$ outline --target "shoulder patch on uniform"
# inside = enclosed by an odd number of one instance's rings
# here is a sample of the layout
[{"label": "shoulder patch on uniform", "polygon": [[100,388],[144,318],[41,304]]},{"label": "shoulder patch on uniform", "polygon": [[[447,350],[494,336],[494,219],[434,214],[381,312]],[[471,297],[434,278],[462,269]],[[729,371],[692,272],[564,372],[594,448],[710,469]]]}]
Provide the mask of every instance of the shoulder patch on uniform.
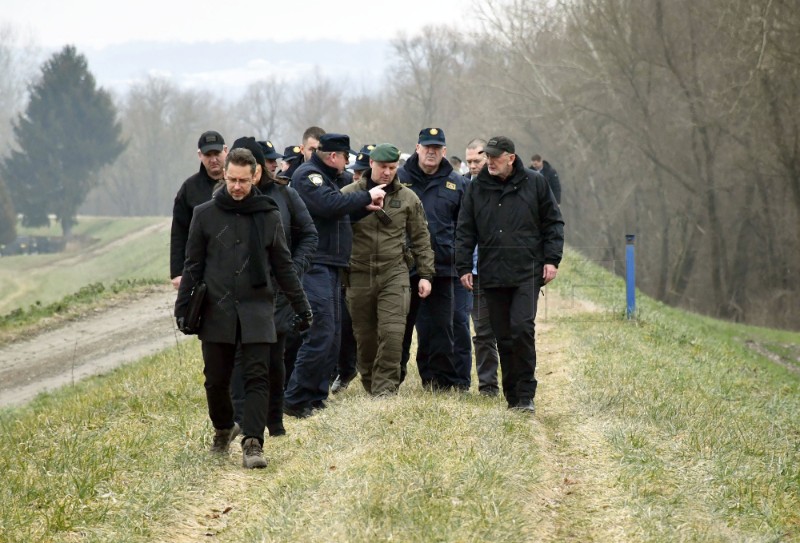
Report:
[{"label": "shoulder patch on uniform", "polygon": [[446,188],[450,189],[451,190],[456,190],[457,188],[455,183],[453,182],[448,181],[447,183],[446,181]]},{"label": "shoulder patch on uniform", "polygon": [[316,186],[321,186],[323,183],[323,178],[321,174],[314,173],[310,174],[309,174],[308,178],[311,183]]}]

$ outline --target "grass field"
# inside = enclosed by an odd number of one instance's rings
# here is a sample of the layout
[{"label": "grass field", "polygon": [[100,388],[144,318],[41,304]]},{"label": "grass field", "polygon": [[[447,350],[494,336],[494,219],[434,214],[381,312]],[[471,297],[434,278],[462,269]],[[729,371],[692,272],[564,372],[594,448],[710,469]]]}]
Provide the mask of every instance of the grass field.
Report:
[{"label": "grass field", "polygon": [[[0,474],[0,541],[493,541],[800,541],[800,381],[797,372],[774,362],[769,355],[788,357],[800,343],[800,335],[722,323],[675,310],[640,297],[637,321],[621,319],[624,284],[570,252],[561,268],[557,287],[549,287],[538,324],[537,415],[533,420],[507,410],[503,401],[469,394],[423,392],[413,371],[398,397],[379,401],[368,398],[356,382],[324,411],[307,420],[287,419],[287,437],[268,439],[264,452],[271,465],[254,473],[242,470],[238,444],[225,459],[207,455],[211,434],[202,386],[202,360],[195,340],[106,375],[41,397],[25,407],[0,412]],[[748,340],[764,347],[766,355],[750,349]]]},{"label": "grass field", "polygon": [[[80,217],[74,233],[81,243],[75,243],[62,253],[50,254],[9,256],[0,258],[0,316],[17,309],[27,309],[32,306],[50,304],[76,292],[81,288],[94,283],[110,284],[119,280],[154,280],[167,281],[169,273],[169,239],[170,219],[162,217],[126,218]],[[20,229],[19,235],[60,235],[60,228],[55,225],[48,229]]]}]

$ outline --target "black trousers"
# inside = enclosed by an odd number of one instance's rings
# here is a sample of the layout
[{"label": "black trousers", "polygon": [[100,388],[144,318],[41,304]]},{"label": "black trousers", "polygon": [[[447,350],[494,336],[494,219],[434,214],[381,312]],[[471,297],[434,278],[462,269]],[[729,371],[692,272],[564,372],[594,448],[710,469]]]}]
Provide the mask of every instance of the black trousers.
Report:
[{"label": "black trousers", "polygon": [[520,401],[533,399],[536,393],[537,383],[534,375],[536,366],[535,337],[535,322],[540,285],[537,279],[515,287],[491,288],[482,288],[487,302],[491,325],[496,337],[502,375],[502,386],[504,395],[510,407],[516,406]]},{"label": "black trousers", "polygon": [[[244,382],[245,403],[241,427],[244,438],[254,437],[263,443],[269,399],[269,375],[270,343],[250,343],[241,345],[241,358]],[[228,429],[234,425],[234,412],[230,389],[237,345],[226,343],[202,342],[202,350],[204,362],[205,387],[210,418],[214,427],[218,429]]]},{"label": "black trousers", "polygon": [[[269,393],[268,408],[266,424],[270,436],[286,434],[283,424],[283,407],[284,399],[285,367],[283,360],[286,334],[278,333],[276,343],[268,344],[270,349],[269,368]],[[241,424],[244,416],[245,392],[245,384],[242,360],[241,347],[237,347],[231,385],[231,396],[234,408],[234,420]]]},{"label": "black trousers", "polygon": [[[410,276],[411,301],[403,340],[403,348],[401,362],[401,382],[405,379],[410,353],[410,348],[415,324],[417,331],[417,364],[423,386],[431,385],[440,388],[464,387],[455,366],[453,321],[454,303],[454,283],[458,279],[451,277],[434,277],[431,282],[432,288],[430,295],[423,300],[418,295],[419,276]],[[426,314],[429,319],[422,327],[418,321],[421,304],[427,309]]]},{"label": "black trousers", "polygon": [[332,375],[331,382],[339,375],[346,379],[351,378],[357,374],[357,354],[356,341],[354,335],[351,317],[346,302],[345,290],[343,287],[341,298],[341,339],[339,357],[336,372],[337,375]]}]

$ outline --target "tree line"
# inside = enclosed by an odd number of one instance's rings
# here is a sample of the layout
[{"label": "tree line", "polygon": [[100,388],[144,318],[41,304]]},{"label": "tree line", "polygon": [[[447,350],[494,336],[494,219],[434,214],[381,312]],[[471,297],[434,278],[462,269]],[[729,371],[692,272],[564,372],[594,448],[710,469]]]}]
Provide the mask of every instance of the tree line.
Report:
[{"label": "tree line", "polygon": [[795,329],[800,328],[798,274],[800,266],[800,67],[800,4],[792,0],[512,0],[473,8],[481,28],[469,33],[448,25],[428,27],[413,35],[396,35],[383,88],[367,94],[319,73],[291,86],[272,73],[250,86],[243,98],[233,101],[206,91],[184,91],[165,79],[151,78],[112,100],[124,148],[113,162],[97,170],[80,212],[119,215],[167,215],[178,185],[197,168],[196,138],[204,129],[215,128],[232,140],[244,134],[272,140],[279,148],[298,143],[304,127],[315,125],[349,134],[355,145],[388,141],[411,153],[420,127],[439,126],[446,130],[449,155],[462,155],[469,139],[504,134],[514,139],[525,163],[534,152],[545,156],[561,173],[568,244],[620,273],[625,233],[637,234],[637,285],[645,292],[669,304],[736,321]]}]

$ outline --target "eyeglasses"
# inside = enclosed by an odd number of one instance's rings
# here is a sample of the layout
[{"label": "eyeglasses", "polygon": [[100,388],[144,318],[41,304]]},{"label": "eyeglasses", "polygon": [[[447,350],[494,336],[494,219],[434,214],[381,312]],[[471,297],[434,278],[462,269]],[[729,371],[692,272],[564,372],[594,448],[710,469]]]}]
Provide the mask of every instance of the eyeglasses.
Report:
[{"label": "eyeglasses", "polygon": [[235,186],[237,185],[246,186],[252,183],[252,179],[248,179],[244,178],[240,179],[234,178],[229,178],[225,178],[226,183]]}]

